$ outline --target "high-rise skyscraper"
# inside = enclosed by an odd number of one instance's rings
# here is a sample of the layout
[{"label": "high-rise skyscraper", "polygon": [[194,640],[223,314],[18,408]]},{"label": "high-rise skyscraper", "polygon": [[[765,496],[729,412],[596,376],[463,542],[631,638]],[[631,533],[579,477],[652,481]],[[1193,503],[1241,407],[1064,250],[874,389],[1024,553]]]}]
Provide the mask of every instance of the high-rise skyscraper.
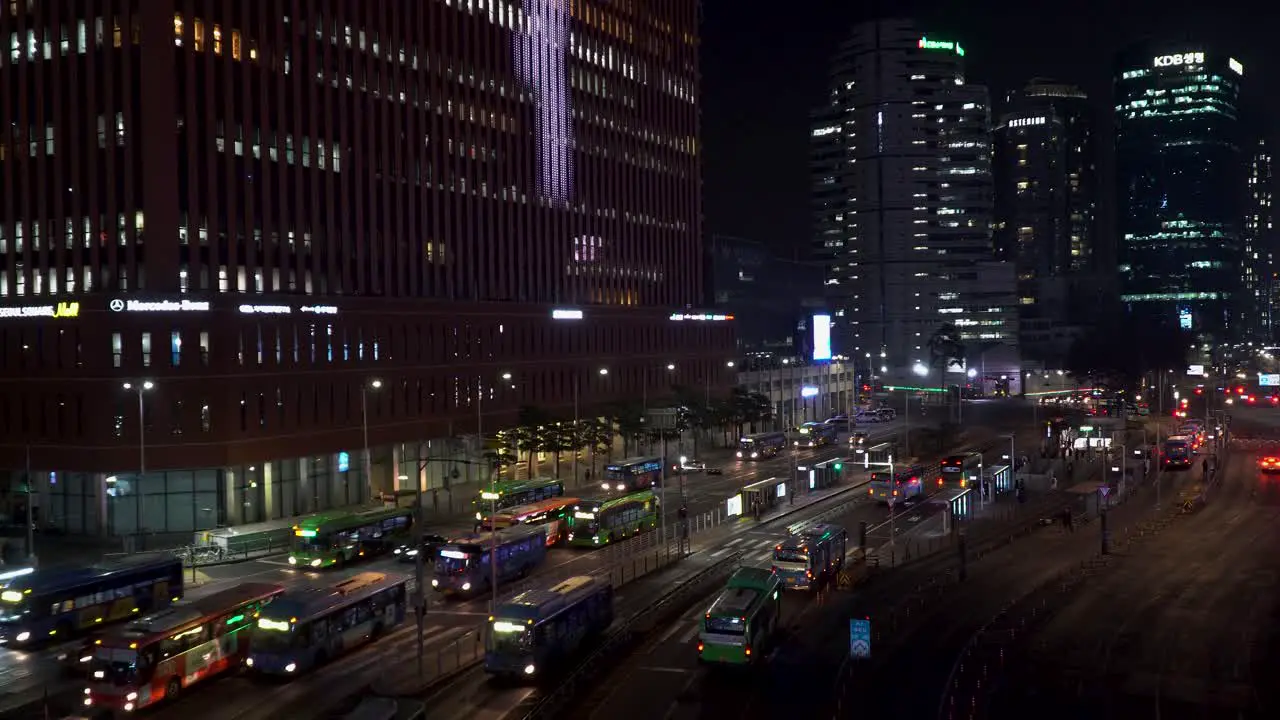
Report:
[{"label": "high-rise skyscraper", "polygon": [[1244,67],[1225,53],[1197,42],[1141,44],[1119,55],[1115,74],[1118,245],[1121,298],[1131,312],[1150,322],[1175,323],[1200,335],[1205,340],[1223,341],[1232,331],[1232,295],[1239,287],[1239,271],[1242,171],[1238,134],[1237,104]]},{"label": "high-rise skyscraper", "polygon": [[1011,93],[995,127],[995,161],[996,213],[995,244],[1001,255],[1014,260],[1021,278],[1045,278],[1089,267],[1096,208],[1096,160],[1094,156],[1092,114],[1085,93],[1075,86],[1039,78]]},{"label": "high-rise skyscraper", "polygon": [[1241,276],[1241,295],[1237,304],[1238,320],[1244,339],[1269,344],[1274,338],[1273,294],[1275,285],[1275,241],[1272,202],[1274,194],[1271,153],[1265,141],[1260,140],[1251,150],[1246,171],[1245,212],[1242,231]]},{"label": "high-rise skyscraper", "polygon": [[1011,273],[994,260],[991,235],[993,193],[990,160],[990,110],[986,87],[966,84],[963,68],[965,49],[958,41],[924,33],[909,20],[896,19],[858,24],[833,61],[829,99],[815,114],[811,130],[814,249],[828,269],[824,288],[835,315],[838,351],[853,357],[881,357],[885,366],[899,370],[929,364],[928,338],[945,324],[955,325],[970,348],[1016,342],[1015,299]]},{"label": "high-rise skyscraper", "polygon": [[276,3],[242,0],[148,2],[7,3],[0,15],[0,34],[14,40],[0,74],[4,128],[0,148],[0,468],[33,470],[40,519],[73,532],[173,532],[273,519],[369,499],[379,491],[476,486],[492,474],[481,453],[527,404],[561,418],[668,383],[727,385],[733,344],[730,324],[684,308],[702,301],[697,4],[571,0]]},{"label": "high-rise skyscraper", "polygon": [[1009,95],[994,130],[995,224],[994,237],[998,255],[1015,263],[1018,278],[1020,347],[1025,357],[1060,366],[1073,341],[1094,316],[1095,304],[1074,296],[1087,285],[1081,274],[1090,268],[1096,206],[1096,166],[1092,113],[1085,94],[1078,87],[1038,77]]}]

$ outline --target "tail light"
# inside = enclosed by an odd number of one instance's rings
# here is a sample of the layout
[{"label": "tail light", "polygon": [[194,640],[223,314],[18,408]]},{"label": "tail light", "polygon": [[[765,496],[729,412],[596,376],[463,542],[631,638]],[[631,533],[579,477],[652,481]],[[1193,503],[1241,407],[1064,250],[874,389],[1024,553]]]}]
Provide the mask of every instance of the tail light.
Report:
[{"label": "tail light", "polygon": [[702,653],[704,649],[704,644],[700,641],[697,646],[697,652]]},{"label": "tail light", "polygon": [[942,477],[937,478],[937,484],[940,488],[942,486],[944,481]]},{"label": "tail light", "polygon": [[811,571],[810,570],[806,570],[806,577],[811,580],[813,576]]},{"label": "tail light", "polygon": [[752,653],[750,646],[746,646],[745,649],[745,656],[750,657]]}]

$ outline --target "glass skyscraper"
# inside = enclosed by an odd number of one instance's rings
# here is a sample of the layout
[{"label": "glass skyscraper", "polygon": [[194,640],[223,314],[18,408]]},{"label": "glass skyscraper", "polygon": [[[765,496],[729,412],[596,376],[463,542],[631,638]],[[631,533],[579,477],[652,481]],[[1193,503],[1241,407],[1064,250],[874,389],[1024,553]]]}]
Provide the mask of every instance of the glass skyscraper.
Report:
[{"label": "glass skyscraper", "polygon": [[1119,238],[1118,254],[1122,299],[1130,311],[1154,322],[1179,324],[1207,339],[1221,340],[1232,330],[1231,315],[1232,290],[1239,286],[1238,262],[1240,236],[1242,184],[1237,109],[1243,66],[1236,60],[1203,44],[1145,44],[1125,50],[1118,58],[1115,77],[1117,129],[1116,148]]}]

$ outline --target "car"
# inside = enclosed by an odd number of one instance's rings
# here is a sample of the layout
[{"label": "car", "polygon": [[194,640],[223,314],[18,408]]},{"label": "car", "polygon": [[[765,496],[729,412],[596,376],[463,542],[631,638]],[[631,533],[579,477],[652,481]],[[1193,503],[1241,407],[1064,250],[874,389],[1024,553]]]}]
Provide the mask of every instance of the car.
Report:
[{"label": "car", "polygon": [[412,542],[403,544],[394,549],[393,554],[398,562],[415,562],[420,550],[425,553],[424,560],[433,561],[439,548],[448,542],[447,538],[437,534],[423,534],[420,548]]},{"label": "car", "polygon": [[1280,457],[1268,455],[1259,458],[1258,463],[1259,470],[1265,473],[1275,473],[1280,472]]},{"label": "car", "polygon": [[704,470],[707,475],[723,475],[723,469],[715,467],[709,467]]},{"label": "car", "polygon": [[693,473],[706,471],[707,468],[705,463],[696,461],[683,462],[680,467],[680,471],[686,473]]},{"label": "car", "polygon": [[892,408],[882,407],[876,411],[881,420],[885,422],[891,421],[896,418],[896,410]]},{"label": "car", "polygon": [[856,431],[850,434],[849,445],[861,452],[869,443],[869,434],[864,431]]}]

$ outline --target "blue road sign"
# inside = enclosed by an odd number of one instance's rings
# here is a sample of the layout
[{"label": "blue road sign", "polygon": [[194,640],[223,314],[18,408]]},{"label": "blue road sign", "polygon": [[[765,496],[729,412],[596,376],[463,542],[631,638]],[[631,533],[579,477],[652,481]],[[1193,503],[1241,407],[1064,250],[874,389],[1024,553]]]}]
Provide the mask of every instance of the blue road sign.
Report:
[{"label": "blue road sign", "polygon": [[871,627],[869,619],[850,619],[849,624],[850,646],[850,657],[857,659],[863,659],[870,658],[871,652]]}]

